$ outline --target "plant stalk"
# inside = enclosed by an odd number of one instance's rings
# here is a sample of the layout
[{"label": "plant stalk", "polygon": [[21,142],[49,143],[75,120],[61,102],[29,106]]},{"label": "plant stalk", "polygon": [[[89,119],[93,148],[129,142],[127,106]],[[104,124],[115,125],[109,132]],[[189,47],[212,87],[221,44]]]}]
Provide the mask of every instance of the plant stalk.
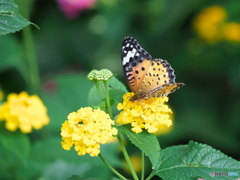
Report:
[{"label": "plant stalk", "polygon": [[108,81],[103,81],[106,94],[106,98],[107,104],[108,112],[111,118],[112,120],[113,118],[113,116],[110,103],[110,98],[108,88]]},{"label": "plant stalk", "polygon": [[100,87],[99,82],[100,81],[94,81],[95,86],[100,97],[101,100],[103,98]]},{"label": "plant stalk", "polygon": [[[28,76],[29,82],[27,82],[30,88],[30,90],[34,92],[34,93],[38,93],[39,92],[40,84],[40,78],[37,61],[36,53],[34,45],[33,35],[31,27],[31,25],[26,27],[25,27],[22,32],[23,32],[23,40],[24,52],[26,60],[26,63],[29,70],[29,78]],[[16,2],[19,6],[20,7],[20,11],[25,18],[29,20],[30,18],[30,13],[33,2],[32,0],[16,0]]]},{"label": "plant stalk", "polygon": [[133,166],[127,152],[122,140],[119,134],[117,137],[121,148],[126,161],[129,167],[131,173],[134,179],[135,180],[139,180],[139,178],[138,178]]},{"label": "plant stalk", "polygon": [[123,176],[118,172],[105,160],[101,154],[97,155],[100,157],[103,162],[107,165],[110,170],[120,178],[123,180],[127,180],[128,179]]},{"label": "plant stalk", "polygon": [[145,155],[143,151],[142,150],[141,157],[142,161],[141,168],[142,166],[141,171],[142,169],[141,174],[141,180],[144,180],[145,170]]}]

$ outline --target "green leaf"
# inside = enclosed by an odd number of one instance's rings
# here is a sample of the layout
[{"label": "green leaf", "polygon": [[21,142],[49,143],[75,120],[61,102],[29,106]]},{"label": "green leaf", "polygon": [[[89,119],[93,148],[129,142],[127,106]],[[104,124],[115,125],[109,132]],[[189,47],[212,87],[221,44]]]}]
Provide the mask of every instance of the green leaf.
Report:
[{"label": "green leaf", "polygon": [[153,167],[156,167],[159,158],[160,146],[158,141],[155,135],[153,134],[148,133],[145,131],[141,133],[134,133],[131,129],[130,125],[125,125],[121,126],[116,126],[117,129],[121,132],[127,135],[132,143],[143,151],[149,158],[151,162]]},{"label": "green leaf", "polygon": [[46,90],[41,93],[41,97],[45,105],[47,106],[49,115],[51,120],[49,125],[46,128],[55,133],[59,133],[59,129],[61,128],[61,124],[66,120],[68,114],[72,112],[77,111],[79,108],[87,106],[87,95],[91,86],[91,82],[87,79],[86,74],[61,74],[63,75],[58,75],[53,78],[52,79],[52,80],[45,84],[45,89]]},{"label": "green leaf", "polygon": [[[1,148],[5,149],[6,150],[5,152],[11,153],[16,157],[24,164],[26,163],[27,156],[29,155],[30,149],[30,143],[27,135],[22,133],[19,131],[11,132],[5,129],[4,124],[4,122],[1,122],[0,125],[0,140]],[[6,158],[5,161],[6,164],[9,164],[8,160],[5,155],[1,154],[1,156]],[[2,150],[1,152],[3,152]]]},{"label": "green leaf", "polygon": [[0,72],[5,71],[6,71],[12,68],[16,68],[23,76],[27,76],[28,72],[28,69],[21,57],[21,50],[20,52],[21,46],[17,40],[12,36],[3,36],[2,38],[1,36],[0,47],[1,47],[0,50],[1,57],[0,64]]},{"label": "green leaf", "polygon": [[9,33],[13,33],[20,30],[30,24],[32,24],[32,23],[25,19],[19,12],[19,8],[17,4],[12,0],[0,0],[0,35],[4,35]]},{"label": "green leaf", "polygon": [[81,180],[83,178],[81,178],[77,175],[73,175],[66,180]]},{"label": "green leaf", "polygon": [[[77,153],[73,148],[69,151],[62,149],[61,144],[60,145],[61,140],[60,136],[53,136],[49,138],[37,141],[34,143],[30,155],[32,162],[30,171],[34,171],[39,170],[42,172],[42,179],[50,179],[65,180],[69,177],[73,175],[79,175],[83,179],[87,179],[91,177],[93,179],[99,178],[100,179],[110,179],[111,171],[104,164],[99,157],[92,157],[88,155],[80,156]],[[107,151],[103,153],[110,157],[106,157],[109,161],[108,162],[118,167],[121,162],[118,158],[117,144],[104,144],[104,148],[101,147],[101,151]]]},{"label": "green leaf", "polygon": [[[109,81],[110,90],[109,91],[110,98],[113,103],[112,102],[112,106],[113,114],[116,115],[117,113],[116,107],[119,102],[122,102],[122,97],[127,91],[126,87],[124,86],[122,82],[119,81],[116,77],[112,77]],[[102,82],[100,82],[100,87],[102,94],[104,98],[102,100],[99,96],[96,88],[95,85],[90,89],[88,97],[88,104],[91,106],[100,106],[103,101],[105,102],[106,98],[105,97],[105,90]]]},{"label": "green leaf", "polygon": [[[121,101],[122,99],[122,95],[127,92],[127,90],[125,86],[115,77],[112,77],[109,81],[109,85],[111,89],[109,90],[110,98],[113,99],[115,100],[113,101]],[[93,86],[90,90],[88,97],[88,101],[89,105],[99,105],[101,100],[99,96],[96,88],[94,84]],[[105,97],[105,90],[103,85],[104,84],[100,82],[100,89],[101,91],[103,96]],[[120,99],[119,97],[120,95]]]},{"label": "green leaf", "polygon": [[[160,156],[158,164],[152,174],[152,175],[156,175],[164,179],[168,180],[183,179],[190,180],[199,178],[208,179],[219,179],[224,180],[231,179],[236,179],[240,177],[240,162],[231,158],[217,150],[207,145],[198,143],[196,142],[190,141],[188,145],[183,145],[170,147],[165,149],[160,152]],[[232,173],[238,176],[210,176],[211,172],[222,173]]]}]

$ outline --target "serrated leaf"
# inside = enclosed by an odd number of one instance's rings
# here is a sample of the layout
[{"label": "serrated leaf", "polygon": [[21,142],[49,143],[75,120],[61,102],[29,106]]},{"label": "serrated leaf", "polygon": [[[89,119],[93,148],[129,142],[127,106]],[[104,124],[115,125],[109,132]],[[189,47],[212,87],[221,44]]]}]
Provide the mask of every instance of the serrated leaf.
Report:
[{"label": "serrated leaf", "polygon": [[9,33],[13,33],[20,30],[30,24],[32,24],[32,23],[25,19],[19,12],[19,8],[17,4],[12,0],[0,0],[0,35],[4,35]]},{"label": "serrated leaf", "polygon": [[[162,178],[168,180],[183,179],[190,180],[199,178],[208,179],[217,179],[215,180],[222,179],[220,180],[236,179],[240,177],[240,162],[231,158],[219,151],[207,145],[198,143],[196,142],[190,141],[188,145],[183,145],[170,147],[165,149],[160,152],[160,156],[159,160],[158,165],[155,169],[152,174],[157,175]],[[235,176],[211,176],[211,172],[222,173],[235,173]]]},{"label": "serrated leaf", "polygon": [[160,147],[159,143],[155,135],[153,134],[151,134],[145,131],[141,133],[136,133],[131,130],[131,126],[129,125],[124,125],[120,126],[116,126],[117,129],[128,136],[130,141],[136,146],[142,150],[149,158],[154,168],[155,166],[156,168],[158,161],[159,157]]}]

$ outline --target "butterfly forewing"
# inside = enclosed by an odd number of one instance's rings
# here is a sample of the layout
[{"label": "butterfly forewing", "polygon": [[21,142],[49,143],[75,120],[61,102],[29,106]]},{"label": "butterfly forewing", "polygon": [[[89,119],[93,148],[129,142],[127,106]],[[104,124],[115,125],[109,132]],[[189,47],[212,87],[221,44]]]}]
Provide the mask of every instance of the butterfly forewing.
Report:
[{"label": "butterfly forewing", "polygon": [[128,84],[130,88],[134,93],[138,93],[141,89],[140,88],[145,77],[147,71],[151,63],[152,58],[150,54],[141,47],[136,40],[130,37],[126,37],[123,42],[122,47],[122,64]]}]

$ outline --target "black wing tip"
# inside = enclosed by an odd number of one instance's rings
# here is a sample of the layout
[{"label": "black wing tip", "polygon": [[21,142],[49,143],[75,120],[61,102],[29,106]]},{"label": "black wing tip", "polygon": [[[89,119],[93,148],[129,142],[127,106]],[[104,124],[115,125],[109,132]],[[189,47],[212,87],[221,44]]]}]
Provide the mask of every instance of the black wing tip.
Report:
[{"label": "black wing tip", "polygon": [[126,36],[124,39],[122,45],[123,43],[123,46],[128,43],[135,44],[139,44],[137,40],[134,38],[130,36]]},{"label": "black wing tip", "polygon": [[136,39],[130,36],[127,36],[123,39],[126,40],[130,40],[128,39],[136,40]]},{"label": "black wing tip", "polygon": [[[123,41],[122,46],[122,53],[123,51],[126,47],[124,47],[128,44],[132,45],[141,55],[142,53],[144,58],[142,59],[152,60],[152,56],[143,48],[141,46],[136,39],[130,36],[126,36]],[[122,54],[124,54],[123,52]]]}]

